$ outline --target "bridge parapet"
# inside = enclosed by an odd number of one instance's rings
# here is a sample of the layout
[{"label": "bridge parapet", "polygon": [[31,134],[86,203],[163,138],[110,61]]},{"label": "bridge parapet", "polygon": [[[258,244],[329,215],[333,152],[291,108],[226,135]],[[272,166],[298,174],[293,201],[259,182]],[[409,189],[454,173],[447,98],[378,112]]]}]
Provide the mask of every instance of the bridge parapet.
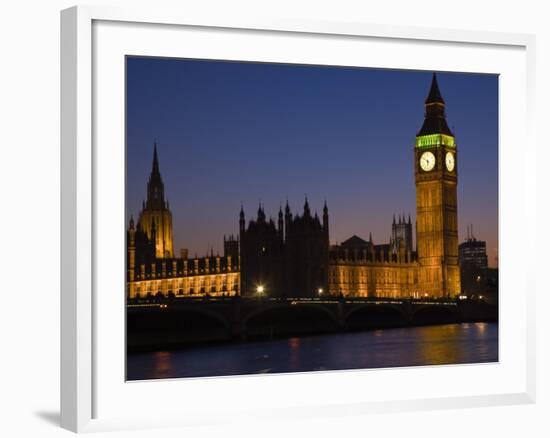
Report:
[{"label": "bridge parapet", "polygon": [[451,300],[386,299],[382,298],[328,298],[324,299],[292,298],[255,298],[228,297],[202,298],[190,298],[176,299],[148,302],[133,302],[128,305],[128,311],[160,309],[165,311],[168,307],[172,311],[188,311],[201,312],[224,320],[227,326],[233,327],[234,333],[245,329],[247,320],[264,312],[283,309],[292,310],[296,308],[314,308],[326,314],[336,321],[340,327],[344,327],[347,319],[354,313],[369,309],[384,309],[397,311],[403,317],[403,322],[408,323],[412,320],[414,314],[420,310],[430,308],[443,308],[456,309],[458,302]]},{"label": "bridge parapet", "polygon": [[[469,321],[495,320],[498,316],[498,311],[478,303],[465,303],[452,300],[382,299],[366,298],[287,299],[223,297],[211,298],[179,298],[159,300],[133,300],[128,302],[128,321],[132,322],[132,326],[140,331],[168,327],[175,327],[179,330],[187,330],[180,337],[183,343],[195,338],[200,339],[207,335],[200,332],[204,326],[209,334],[222,331],[226,334],[216,339],[241,338],[251,333],[264,336],[281,336],[333,332],[339,330],[356,330],[450,323]],[[188,321],[198,321],[197,326]],[[162,316],[163,311],[168,317]],[[128,334],[132,336],[130,328]]]}]

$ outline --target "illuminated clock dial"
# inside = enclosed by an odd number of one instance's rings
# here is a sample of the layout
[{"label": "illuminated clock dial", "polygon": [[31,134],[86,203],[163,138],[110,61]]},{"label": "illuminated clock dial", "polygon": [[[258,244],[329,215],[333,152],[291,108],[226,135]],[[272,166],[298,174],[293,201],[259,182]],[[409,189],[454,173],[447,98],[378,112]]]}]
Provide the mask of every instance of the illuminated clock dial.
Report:
[{"label": "illuminated clock dial", "polygon": [[447,152],[445,159],[446,166],[448,171],[451,172],[452,172],[455,166],[455,161],[454,154],[450,152]]},{"label": "illuminated clock dial", "polygon": [[432,170],[435,166],[436,159],[433,153],[431,152],[425,152],[421,155],[420,160],[420,165],[421,169],[427,172],[428,171]]}]

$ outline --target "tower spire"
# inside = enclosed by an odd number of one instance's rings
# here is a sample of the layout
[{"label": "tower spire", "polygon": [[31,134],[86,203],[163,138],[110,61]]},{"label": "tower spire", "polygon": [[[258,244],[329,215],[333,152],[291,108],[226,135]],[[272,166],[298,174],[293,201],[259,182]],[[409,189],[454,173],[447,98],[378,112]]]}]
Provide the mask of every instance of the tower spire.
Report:
[{"label": "tower spire", "polygon": [[257,221],[260,222],[264,222],[266,218],[265,213],[261,202],[260,200],[257,215]]},{"label": "tower spire", "polygon": [[243,205],[241,201],[241,208],[239,214],[239,228],[242,238],[242,234],[245,230],[245,215]]},{"label": "tower spire", "polygon": [[164,210],[168,208],[167,204],[165,203],[164,192],[164,186],[159,168],[157,145],[155,140],[154,147],[152,168],[147,187],[147,200],[146,204],[147,208],[155,210]]},{"label": "tower spire", "polygon": [[307,195],[305,196],[304,211],[304,216],[306,217],[310,217],[311,214],[309,205]]},{"label": "tower spire", "polygon": [[425,101],[426,104],[434,103],[438,103],[445,104],[445,102],[442,96],[438,85],[436,73],[434,72],[432,75],[432,80],[430,90],[428,96]]},{"label": "tower spire", "polygon": [[154,153],[153,157],[152,174],[160,174],[158,161],[157,144],[156,139],[154,142]]},{"label": "tower spire", "polygon": [[446,119],[445,106],[445,102],[441,94],[438,83],[435,71],[432,76],[432,80],[429,92],[425,102],[425,118],[422,127],[416,136],[421,136],[435,134],[442,134],[452,136],[454,135],[448,126]]},{"label": "tower spire", "polygon": [[326,198],[324,203],[323,210],[323,228],[326,236],[327,242],[328,245],[329,241],[328,243],[329,228],[329,219],[328,208],[326,200]]},{"label": "tower spire", "polygon": [[283,217],[282,204],[281,202],[280,207],[278,214],[278,228],[279,238],[281,242],[284,240],[284,232],[283,223],[284,225]]}]

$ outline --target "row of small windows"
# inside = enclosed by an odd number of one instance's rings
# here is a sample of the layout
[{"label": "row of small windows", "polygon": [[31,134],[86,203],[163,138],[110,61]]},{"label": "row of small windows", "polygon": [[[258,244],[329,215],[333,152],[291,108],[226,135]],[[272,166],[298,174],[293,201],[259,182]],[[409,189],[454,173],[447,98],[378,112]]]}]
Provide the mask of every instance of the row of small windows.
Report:
[{"label": "row of small windows", "polygon": [[401,298],[404,296],[409,296],[412,294],[408,292],[404,293],[400,290],[396,290],[392,289],[388,290],[381,290],[377,289],[375,292],[369,291],[365,288],[345,288],[343,289],[339,288],[336,293],[341,293],[345,296],[350,295],[356,297],[365,297],[390,298]]},{"label": "row of small windows", "polygon": [[414,281],[414,274],[407,272],[403,277],[403,273],[392,271],[369,275],[365,272],[343,271],[338,271],[337,273],[333,272],[329,275],[329,282],[333,284],[340,283],[367,283],[373,276],[376,283],[395,283],[399,282],[412,284]]},{"label": "row of small windows", "polygon": [[[224,277],[216,277],[212,278],[206,277],[191,277],[193,278],[188,278],[183,281],[178,281],[174,282],[168,280],[169,284],[177,283],[181,285],[186,285],[190,284],[192,285],[201,284],[199,285],[205,284],[209,285],[210,284],[221,284],[225,285],[229,283],[230,284],[238,282],[238,277],[230,277],[232,278]],[[151,284],[161,284],[161,281],[148,283]]]},{"label": "row of small windows", "polygon": [[[225,266],[218,269],[213,267],[213,268],[208,270],[204,269],[195,269],[188,271],[167,271],[168,276],[172,277],[181,276],[189,276],[196,275],[202,273],[208,274],[214,272],[223,272],[228,271],[230,272],[234,270],[230,267],[225,267]],[[141,274],[137,274],[137,278],[157,278],[162,277],[162,270],[159,270],[159,272],[154,274],[152,273],[143,273],[144,267]]]},{"label": "row of small windows", "polygon": [[186,289],[181,288],[177,289],[167,289],[165,293],[162,288],[145,287],[137,286],[136,289],[136,293],[138,296],[150,294],[153,295],[158,294],[162,294],[166,293],[169,295],[173,293],[177,295],[189,295],[211,293],[218,293],[233,292],[237,293],[240,287],[236,284],[231,287],[223,286],[219,289],[215,286],[205,287],[199,287],[197,288],[193,287]]},{"label": "row of small windows", "polygon": [[192,290],[195,291],[223,291],[234,290],[238,287],[239,279],[239,275],[232,275],[228,276],[224,275],[218,276],[194,277],[185,278],[181,280],[170,280],[162,281],[162,280],[140,283],[136,284],[137,287],[143,290],[151,291],[159,289],[173,289],[177,290],[181,289],[187,293]]}]

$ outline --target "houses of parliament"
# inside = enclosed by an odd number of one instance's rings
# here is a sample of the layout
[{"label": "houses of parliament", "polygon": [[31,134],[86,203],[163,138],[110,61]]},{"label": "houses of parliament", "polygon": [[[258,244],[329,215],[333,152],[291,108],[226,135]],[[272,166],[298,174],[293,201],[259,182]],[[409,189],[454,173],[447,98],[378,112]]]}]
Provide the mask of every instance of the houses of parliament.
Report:
[{"label": "houses of parliament", "polygon": [[[261,204],[252,218],[247,218],[242,205],[238,216],[239,231],[237,236],[224,236],[222,255],[210,253],[200,257],[190,257],[185,249],[178,256],[174,253],[171,210],[165,198],[156,145],[154,149],[152,168],[147,185],[147,196],[136,222],[131,217],[127,233],[127,297],[132,298],[155,296],[261,296],[296,298],[331,296],[402,298],[437,297],[454,297],[460,294],[460,275],[458,255],[457,208],[457,150],[454,136],[446,121],[445,104],[434,73],[425,106],[424,120],[413,146],[413,161],[416,192],[416,224],[403,214],[393,218],[389,243],[376,244],[371,235],[365,240],[355,235],[338,245],[330,245],[329,209],[325,201],[321,217],[312,213],[307,197],[300,212],[293,212],[288,204],[279,209],[277,220],[268,219]],[[413,230],[416,235],[416,246],[413,248]]]}]

